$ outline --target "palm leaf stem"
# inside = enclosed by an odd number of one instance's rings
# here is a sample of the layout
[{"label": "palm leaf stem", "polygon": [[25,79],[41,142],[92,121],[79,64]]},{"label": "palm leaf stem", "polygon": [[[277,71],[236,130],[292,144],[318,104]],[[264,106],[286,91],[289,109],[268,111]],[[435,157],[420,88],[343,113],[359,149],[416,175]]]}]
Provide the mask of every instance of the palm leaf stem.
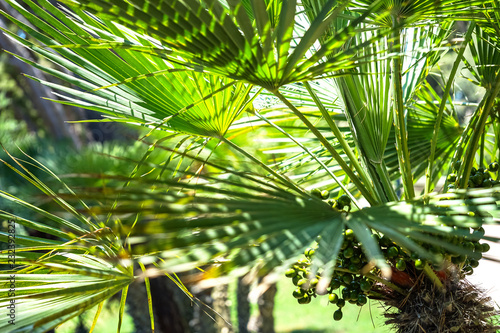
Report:
[{"label": "palm leaf stem", "polygon": [[439,108],[434,127],[434,131],[433,136],[431,142],[430,152],[426,174],[425,195],[426,195],[431,191],[432,179],[432,172],[434,161],[438,137],[439,132],[443,115],[447,100],[457,72],[467,45],[472,37],[472,34],[475,28],[476,22],[471,22],[467,31],[465,37],[451,71],[445,89],[444,89]]},{"label": "palm leaf stem", "polygon": [[437,288],[443,292],[447,291],[446,290],[445,287],[441,281],[433,270],[429,265],[430,264],[426,263],[423,270],[424,274],[432,281]]},{"label": "palm leaf stem", "polygon": [[123,288],[121,292],[122,292],[120,303],[118,320],[117,333],[120,333],[121,327],[123,321],[123,317],[125,309],[126,300],[129,286],[127,284],[127,286]]},{"label": "palm leaf stem", "polygon": [[354,205],[360,210],[359,204],[356,199],[348,190],[344,185],[341,180],[339,180],[331,170],[319,159],[317,155],[313,153],[297,140],[292,136],[281,128],[261,115],[255,110],[255,115],[286,136],[290,139],[301,148],[315,160],[334,180],[351,199]]},{"label": "palm leaf stem", "polygon": [[394,15],[394,24],[393,39],[391,47],[396,55],[393,60],[394,97],[395,101],[394,112],[394,118],[398,157],[401,173],[405,196],[407,200],[411,200],[415,196],[411,166],[408,145],[408,141],[405,118],[405,111],[403,98],[402,79],[402,64],[400,56],[401,42],[399,22],[398,18]]},{"label": "palm leaf stem", "polygon": [[276,96],[295,114],[320,141],[325,147],[336,161],[357,187],[357,188],[365,198],[372,206],[377,204],[378,202],[373,195],[372,189],[370,183],[366,184],[362,183],[360,179],[351,169],[334,148],[328,141],[310,121],[292,104],[277,90],[270,91]]},{"label": "palm leaf stem", "polygon": [[104,304],[104,300],[103,302],[99,303],[96,313],[94,317],[92,325],[89,331],[89,333],[93,333],[94,330],[97,323],[97,321],[101,313]]},{"label": "palm leaf stem", "polygon": [[308,81],[304,81],[303,83],[324,118],[330,127],[330,128],[342,147],[347,156],[349,157],[350,161],[355,169],[361,177],[364,183],[369,184],[370,182],[368,176],[363,168],[358,161],[358,159],[353,152],[351,148],[338,127],[317,95],[311,87]]},{"label": "palm leaf stem", "polygon": [[483,131],[481,138],[480,154],[479,165],[480,167],[484,166],[484,157],[485,143],[485,139],[486,131]]},{"label": "palm leaf stem", "polygon": [[[471,135],[472,129],[476,128],[478,119],[476,115],[483,107],[485,105],[487,94],[485,94],[482,99],[478,105],[476,110],[474,114],[464,130],[457,144],[456,149],[451,162],[448,168],[447,174],[451,173],[454,166],[462,157],[464,151],[465,145],[469,140]],[[460,168],[457,173],[457,175],[461,175],[463,173],[464,165],[465,164],[461,163]],[[444,188],[446,189],[448,185],[448,181],[446,177]],[[457,179],[457,187],[459,183]]]},{"label": "palm leaf stem", "polygon": [[146,273],[146,269],[143,263],[139,261],[139,264],[141,269],[144,274],[144,277],[147,294],[148,304],[149,313],[150,317],[151,329],[153,333],[155,331],[154,326],[154,315],[152,302],[151,289],[150,285],[149,278]]},{"label": "palm leaf stem", "polygon": [[[391,289],[401,294],[402,295],[406,295],[409,293],[395,284],[377,275],[369,273],[364,273],[363,275],[368,278],[378,282],[385,285]],[[352,271],[348,269],[339,267],[335,267],[335,271],[336,271],[353,274],[360,274],[360,271]]]},{"label": "palm leaf stem", "polygon": [[392,186],[390,177],[387,170],[388,170],[384,160],[375,162],[377,161],[368,160],[366,163],[369,170],[374,180],[375,186],[381,197],[383,197],[386,202],[394,201],[398,201],[398,198],[393,186]]},{"label": "palm leaf stem", "polygon": [[477,126],[474,129],[474,131],[466,149],[464,165],[462,165],[461,170],[463,172],[459,180],[459,187],[464,188],[467,183],[475,157],[479,141],[484,131],[485,126],[486,122],[489,117],[495,102],[496,97],[500,91],[500,72],[497,73],[491,90],[488,90],[485,96],[485,103],[483,107],[478,109],[478,113],[479,117]]}]

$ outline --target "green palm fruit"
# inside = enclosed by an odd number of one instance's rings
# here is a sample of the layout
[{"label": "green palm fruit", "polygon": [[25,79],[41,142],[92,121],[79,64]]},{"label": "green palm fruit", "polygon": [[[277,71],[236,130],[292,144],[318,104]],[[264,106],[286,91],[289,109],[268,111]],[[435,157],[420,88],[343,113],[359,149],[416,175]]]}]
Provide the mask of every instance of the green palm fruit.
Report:
[{"label": "green palm fruit", "polygon": [[398,259],[398,261],[396,263],[396,269],[400,271],[404,271],[406,268],[406,263],[404,259]]},{"label": "green palm fruit", "polygon": [[303,289],[299,288],[298,288],[294,290],[292,294],[294,298],[298,299],[303,298],[306,293]]},{"label": "green palm fruit", "polygon": [[340,300],[339,299],[338,295],[334,293],[330,293],[328,297],[329,298],[329,302],[333,304],[338,304],[336,303]]},{"label": "green palm fruit", "polygon": [[360,283],[360,289],[365,292],[370,290],[372,287],[372,283],[367,280],[362,280]]},{"label": "green palm fruit", "polygon": [[341,308],[345,306],[345,299],[341,298],[340,298],[337,303],[337,305],[340,309]]},{"label": "green palm fruit", "polygon": [[340,310],[342,309],[339,309],[334,312],[333,317],[335,321],[340,321],[342,319],[343,315],[342,311]]},{"label": "green palm fruit", "polygon": [[285,271],[285,276],[291,278],[295,277],[297,275],[297,271],[295,269],[291,268]]},{"label": "green palm fruit", "polygon": [[415,261],[415,268],[418,270],[423,270],[425,265],[425,262],[423,260],[419,259],[418,259],[416,260]]},{"label": "green palm fruit", "polygon": [[311,301],[311,296],[310,296],[307,294],[306,293],[303,297],[298,299],[298,303],[301,304],[309,304]]},{"label": "green palm fruit", "polygon": [[487,243],[482,243],[481,246],[481,252],[488,252],[490,249],[490,245]]},{"label": "green palm fruit", "polygon": [[338,202],[342,204],[344,206],[349,206],[351,204],[351,200],[349,196],[345,194],[343,195],[342,195],[338,198]]}]

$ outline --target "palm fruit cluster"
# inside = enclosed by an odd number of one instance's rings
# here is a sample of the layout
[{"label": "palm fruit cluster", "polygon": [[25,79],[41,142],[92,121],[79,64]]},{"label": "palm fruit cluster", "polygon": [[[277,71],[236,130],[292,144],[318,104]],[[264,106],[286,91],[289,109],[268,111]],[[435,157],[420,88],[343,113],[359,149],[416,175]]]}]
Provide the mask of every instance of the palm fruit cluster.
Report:
[{"label": "palm fruit cluster", "polygon": [[[482,167],[477,169],[473,167],[471,170],[468,182],[468,188],[488,188],[496,186],[500,183],[498,179],[492,179],[492,174],[497,173],[499,169],[499,164],[496,162],[491,162],[486,169]],[[457,179],[457,175],[454,173],[450,173],[447,178],[449,184],[447,189],[454,189],[455,187],[454,183]],[[457,161],[454,165],[454,170],[458,171],[461,165],[461,161]]]},{"label": "palm fruit cluster", "polygon": [[315,250],[314,246],[305,250],[305,258],[297,260],[284,274],[291,279],[296,288],[292,294],[297,300],[299,304],[306,304],[310,303],[312,297],[316,297],[321,294],[327,295],[330,303],[334,304],[339,308],[333,313],[334,320],[339,320],[343,317],[342,308],[348,303],[355,304],[362,307],[368,300],[368,293],[372,287],[373,282],[361,275],[359,271],[362,266],[367,263],[366,258],[361,252],[359,247],[352,244],[343,248],[340,255],[337,266],[330,283],[326,290],[326,294],[323,292],[318,293],[316,289],[320,275],[312,275],[311,266]]},{"label": "palm fruit cluster", "polygon": [[[371,268],[360,244],[355,237],[352,229],[345,229],[344,234],[344,240],[339,252],[335,269],[331,280],[325,292],[316,290],[322,270],[313,273],[311,269],[315,253],[318,248],[318,243],[314,244],[304,252],[305,257],[296,261],[285,273],[296,287],[292,294],[299,304],[309,304],[313,297],[328,295],[328,301],[338,307],[333,316],[334,320],[342,320],[342,310],[347,303],[359,306],[365,305],[370,297],[380,299],[380,291],[386,287],[380,284],[378,268]],[[403,288],[411,288],[426,265],[432,268],[438,277],[444,280],[448,277],[445,268],[445,263],[454,263],[461,273],[467,275],[472,274],[474,268],[478,266],[478,259],[472,258],[462,255],[448,253],[445,249],[435,245],[428,250],[437,258],[433,263],[422,259],[397,245],[387,237],[373,231],[372,236],[377,242],[387,262],[392,268],[391,283]],[[489,250],[489,246],[469,239],[480,239],[484,234],[484,228],[471,229],[467,228],[461,228],[471,234],[469,238],[453,236],[452,242],[457,245],[461,245],[471,252],[478,253],[477,257],[481,257],[482,253]],[[344,195],[335,200],[328,199],[329,193],[325,191],[314,191],[319,198],[329,203],[334,209],[350,211],[350,198]]]},{"label": "palm fruit cluster", "polygon": [[329,199],[330,193],[327,189],[322,191],[318,189],[313,189],[311,192],[312,195],[322,200],[326,200],[327,203],[335,209],[342,211],[342,210],[347,209],[347,211],[350,211],[351,207],[351,199],[346,194],[342,195],[337,199]]}]

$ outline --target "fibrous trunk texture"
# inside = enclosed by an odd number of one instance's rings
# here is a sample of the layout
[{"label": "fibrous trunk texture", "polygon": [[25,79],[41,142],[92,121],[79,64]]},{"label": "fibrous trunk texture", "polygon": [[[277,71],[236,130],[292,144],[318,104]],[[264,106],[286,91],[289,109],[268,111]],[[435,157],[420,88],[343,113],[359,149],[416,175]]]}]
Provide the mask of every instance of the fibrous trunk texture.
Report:
[{"label": "fibrous trunk texture", "polygon": [[427,279],[419,279],[417,283],[406,297],[395,293],[391,295],[392,299],[386,300],[385,304],[390,305],[385,314],[388,319],[385,324],[392,325],[397,333],[481,333],[496,332],[500,327],[494,324],[491,317],[499,313],[495,310],[490,298],[481,290],[477,288],[464,279],[450,277],[443,282],[447,291],[443,292]]}]

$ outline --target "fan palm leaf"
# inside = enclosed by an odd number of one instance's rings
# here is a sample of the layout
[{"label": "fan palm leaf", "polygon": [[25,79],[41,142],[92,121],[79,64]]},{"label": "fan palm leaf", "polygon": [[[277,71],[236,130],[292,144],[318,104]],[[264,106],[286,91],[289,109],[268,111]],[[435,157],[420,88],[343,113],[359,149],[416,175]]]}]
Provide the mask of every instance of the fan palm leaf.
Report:
[{"label": "fan palm leaf", "polygon": [[[221,77],[188,70],[145,53],[134,52],[129,49],[117,49],[113,51],[97,48],[58,49],[58,54],[49,51],[42,45],[58,45],[70,43],[85,43],[86,46],[99,45],[100,41],[92,37],[94,33],[103,37],[129,41],[131,47],[134,45],[151,47],[151,42],[133,32],[113,26],[105,26],[87,16],[78,20],[73,20],[47,2],[43,2],[44,9],[31,2],[26,1],[40,17],[34,16],[16,2],[12,2],[14,8],[31,20],[32,24],[42,31],[30,27],[10,16],[7,16],[27,32],[35,37],[41,45],[25,40],[12,33],[6,31],[11,37],[48,60],[77,75],[77,77],[69,75],[64,71],[41,65],[20,57],[20,59],[62,80],[70,83],[80,89],[70,88],[64,85],[47,82],[42,82],[64,95],[65,103],[95,110],[107,115],[114,120],[123,120],[183,132],[206,136],[220,136],[226,131],[228,126],[247,104],[251,86]],[[153,75],[159,71],[162,75]],[[99,89],[105,85],[107,89]]]},{"label": "fan palm leaf", "polygon": [[288,83],[312,79],[337,69],[356,66],[356,59],[363,59],[356,55],[356,48],[346,49],[327,61],[322,61],[322,57],[331,50],[335,49],[344,44],[355,32],[356,28],[363,18],[380,5],[380,0],[368,7],[368,11],[352,21],[347,28],[333,36],[329,43],[316,52],[309,54],[311,47],[321,36],[325,27],[339,15],[349,2],[328,1],[324,4],[316,20],[312,22],[299,40],[293,35],[295,20],[299,10],[295,1],[270,1],[271,6],[262,0],[252,1],[245,6],[240,2],[228,2],[228,8],[216,1],[199,2],[195,1],[179,2],[136,0],[127,2],[119,1],[72,1],[63,1],[73,7],[84,9],[106,19],[115,21],[156,38],[170,50],[164,52],[169,59],[177,55],[185,60],[185,65],[217,73],[236,80],[242,80],[265,88],[272,91]]}]

